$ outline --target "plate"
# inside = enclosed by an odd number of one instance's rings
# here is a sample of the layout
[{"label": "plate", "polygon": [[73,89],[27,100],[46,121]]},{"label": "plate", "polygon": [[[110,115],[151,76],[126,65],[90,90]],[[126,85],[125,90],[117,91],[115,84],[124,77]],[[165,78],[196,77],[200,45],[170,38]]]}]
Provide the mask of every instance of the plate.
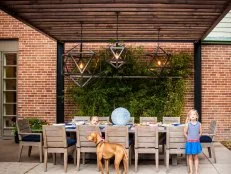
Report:
[{"label": "plate", "polygon": [[55,126],[65,126],[65,124],[61,123],[57,123],[59,124],[52,124]]}]

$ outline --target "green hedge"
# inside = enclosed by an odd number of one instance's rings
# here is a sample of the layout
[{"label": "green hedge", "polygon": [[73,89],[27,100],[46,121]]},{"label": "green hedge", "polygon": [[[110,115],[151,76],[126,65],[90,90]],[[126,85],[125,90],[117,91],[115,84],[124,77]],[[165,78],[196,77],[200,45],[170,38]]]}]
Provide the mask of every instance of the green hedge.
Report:
[{"label": "green hedge", "polygon": [[[192,56],[185,53],[180,53],[172,56],[168,66],[170,67],[162,72],[162,78],[145,78],[141,79],[127,78],[96,78],[90,81],[88,85],[83,88],[79,88],[78,86],[71,86],[68,90],[74,102],[78,108],[76,113],[73,115],[88,115],[109,116],[114,109],[118,107],[126,107],[134,117],[138,120],[139,116],[157,116],[159,121],[164,116],[181,116],[184,108],[184,96],[186,88],[186,78],[190,75],[191,71]],[[108,77],[119,76],[151,76],[155,75],[146,69],[146,61],[139,61],[144,59],[144,50],[142,47],[134,48],[128,47],[122,57],[126,59],[127,63],[117,70],[107,63],[105,59],[112,57],[109,51],[103,49],[98,52],[96,57],[100,57],[96,68],[95,73]],[[182,77],[180,78],[173,78],[175,77]]]}]

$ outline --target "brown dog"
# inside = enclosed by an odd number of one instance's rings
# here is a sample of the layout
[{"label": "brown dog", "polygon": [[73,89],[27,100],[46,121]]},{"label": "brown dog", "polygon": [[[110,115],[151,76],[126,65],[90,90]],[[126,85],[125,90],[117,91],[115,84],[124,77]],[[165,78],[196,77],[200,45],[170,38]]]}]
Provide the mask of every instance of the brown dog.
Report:
[{"label": "brown dog", "polygon": [[97,162],[99,166],[101,173],[102,174],[104,174],[104,172],[102,164],[102,159],[106,160],[105,161],[106,172],[107,174],[109,173],[108,169],[109,163],[110,157],[111,159],[114,155],[115,156],[115,160],[114,163],[117,174],[120,174],[119,166],[122,159],[123,161],[124,169],[124,173],[127,174],[128,161],[128,157],[124,147],[122,146],[123,145],[106,142],[104,142],[104,141],[98,133],[94,132],[93,132],[86,138],[90,141],[94,141],[92,142],[96,143]]}]

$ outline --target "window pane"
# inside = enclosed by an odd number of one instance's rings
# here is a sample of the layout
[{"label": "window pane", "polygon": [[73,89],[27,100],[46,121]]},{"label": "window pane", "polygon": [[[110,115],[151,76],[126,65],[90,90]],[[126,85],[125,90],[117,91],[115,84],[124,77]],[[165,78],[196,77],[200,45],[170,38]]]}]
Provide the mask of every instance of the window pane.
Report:
[{"label": "window pane", "polygon": [[16,77],[16,67],[4,67],[4,77],[7,78]]},{"label": "window pane", "polygon": [[16,119],[16,117],[4,117],[4,128],[10,127],[14,127]]},{"label": "window pane", "polygon": [[7,91],[9,92],[4,92],[4,103],[16,103],[16,92],[15,92]]},{"label": "window pane", "polygon": [[5,104],[4,107],[4,115],[16,115],[16,104]]},{"label": "window pane", "polygon": [[8,53],[6,54],[5,55],[5,61],[4,65],[17,65],[17,54],[15,53]]},{"label": "window pane", "polygon": [[16,90],[16,79],[6,79],[4,80],[5,82],[4,90]]}]

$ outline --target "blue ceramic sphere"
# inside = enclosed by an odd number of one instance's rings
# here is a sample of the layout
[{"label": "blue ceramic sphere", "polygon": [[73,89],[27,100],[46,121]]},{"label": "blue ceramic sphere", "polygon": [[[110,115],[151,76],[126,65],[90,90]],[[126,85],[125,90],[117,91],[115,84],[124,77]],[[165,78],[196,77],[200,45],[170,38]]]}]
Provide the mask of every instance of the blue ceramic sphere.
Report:
[{"label": "blue ceramic sphere", "polygon": [[117,108],[112,112],[111,116],[112,122],[116,125],[124,126],[125,125],[129,122],[130,118],[130,113],[127,109],[120,107],[118,108]]}]

